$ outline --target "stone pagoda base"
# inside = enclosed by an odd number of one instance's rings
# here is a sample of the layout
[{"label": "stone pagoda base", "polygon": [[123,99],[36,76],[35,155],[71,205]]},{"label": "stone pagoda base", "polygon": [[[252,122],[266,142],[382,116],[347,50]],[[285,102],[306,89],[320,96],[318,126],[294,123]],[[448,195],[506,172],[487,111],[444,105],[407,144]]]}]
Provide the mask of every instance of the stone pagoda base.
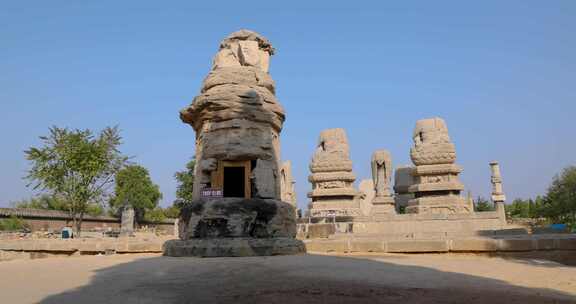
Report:
[{"label": "stone pagoda base", "polygon": [[163,247],[164,255],[175,257],[193,256],[200,257],[234,257],[257,256],[289,255],[302,254],[306,252],[304,244],[302,241],[291,238],[216,238],[212,239],[171,240],[166,242]]},{"label": "stone pagoda base", "polygon": [[360,216],[361,212],[358,200],[353,197],[348,198],[337,198],[331,199],[329,198],[318,201],[312,202],[309,205],[309,211],[311,217],[322,217],[345,216]]},{"label": "stone pagoda base", "polygon": [[396,213],[395,204],[394,198],[391,196],[382,196],[378,197],[375,197],[372,201],[372,207],[370,213],[372,216],[387,215],[392,215]]},{"label": "stone pagoda base", "polygon": [[169,256],[196,256],[200,257],[251,256],[297,254],[305,252],[304,244],[300,241],[295,239],[296,231],[296,219],[294,209],[290,204],[278,200],[264,199],[220,198],[198,200],[185,205],[181,211],[179,230],[180,240],[170,240],[163,245],[164,255]]},{"label": "stone pagoda base", "polygon": [[427,214],[466,214],[474,212],[472,203],[463,197],[454,195],[454,196],[423,197],[410,200],[406,209],[406,213]]}]

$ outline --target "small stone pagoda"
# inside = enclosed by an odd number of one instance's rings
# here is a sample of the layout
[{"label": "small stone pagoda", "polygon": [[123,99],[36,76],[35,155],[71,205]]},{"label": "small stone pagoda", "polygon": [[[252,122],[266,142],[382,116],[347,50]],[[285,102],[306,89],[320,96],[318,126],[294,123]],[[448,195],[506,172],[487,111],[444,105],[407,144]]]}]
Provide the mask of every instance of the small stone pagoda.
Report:
[{"label": "small stone pagoda", "polygon": [[417,121],[413,134],[414,145],[411,149],[410,155],[415,167],[412,172],[414,183],[408,190],[415,195],[414,199],[410,200],[406,209],[406,213],[433,214],[457,214],[474,212],[470,202],[459,195],[464,188],[458,177],[462,170],[455,162],[456,158],[455,146],[450,139],[446,123],[440,118],[431,118]]},{"label": "small stone pagoda", "polygon": [[194,200],[183,207],[180,218],[179,239],[165,243],[164,254],[171,256],[238,256],[292,254],[304,252],[303,242],[295,240],[296,224],[294,206],[281,201],[280,158],[280,144],[279,137],[285,118],[284,110],[275,96],[275,84],[268,73],[270,56],[274,54],[274,49],[267,39],[253,31],[241,30],[233,33],[221,42],[219,50],[214,59],[212,69],[203,82],[200,95],[195,97],[191,105],[181,110],[180,117],[182,121],[192,126],[196,134],[196,162],[193,195]]},{"label": "small stone pagoda", "polygon": [[309,206],[310,216],[315,217],[338,216],[355,216],[360,215],[359,201],[355,198],[360,194],[352,187],[356,177],[352,171],[352,162],[349,155],[349,147],[347,138],[344,129],[338,128],[321,131],[318,144],[310,165],[311,174],[308,181],[312,184],[312,191],[307,194],[311,201]]}]

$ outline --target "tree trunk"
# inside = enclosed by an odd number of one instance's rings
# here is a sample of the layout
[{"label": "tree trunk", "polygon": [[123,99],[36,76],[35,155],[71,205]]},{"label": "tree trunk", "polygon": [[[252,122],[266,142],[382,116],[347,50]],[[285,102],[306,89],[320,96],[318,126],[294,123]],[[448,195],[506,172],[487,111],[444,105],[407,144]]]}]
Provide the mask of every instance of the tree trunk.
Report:
[{"label": "tree trunk", "polygon": [[83,219],[84,211],[80,212],[79,217],[76,223],[77,236],[80,237],[81,235],[81,228]]},{"label": "tree trunk", "polygon": [[[71,207],[67,209],[69,210],[68,211],[70,218],[72,218],[73,225],[71,226],[75,228],[76,226],[76,216],[74,212],[73,213],[73,208]],[[67,226],[69,225],[67,221],[67,223],[66,227]]]}]

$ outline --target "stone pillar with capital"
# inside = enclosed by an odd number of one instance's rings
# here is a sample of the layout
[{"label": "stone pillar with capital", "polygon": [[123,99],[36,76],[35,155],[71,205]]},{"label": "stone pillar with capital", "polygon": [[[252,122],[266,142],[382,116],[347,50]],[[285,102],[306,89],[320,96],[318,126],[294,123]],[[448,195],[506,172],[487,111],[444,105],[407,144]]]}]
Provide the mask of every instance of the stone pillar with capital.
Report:
[{"label": "stone pillar with capital", "polygon": [[500,217],[502,225],[506,225],[506,215],[504,203],[506,199],[505,195],[503,191],[501,173],[499,163],[495,161],[490,162],[491,174],[492,191],[491,198],[495,206],[495,208]]}]

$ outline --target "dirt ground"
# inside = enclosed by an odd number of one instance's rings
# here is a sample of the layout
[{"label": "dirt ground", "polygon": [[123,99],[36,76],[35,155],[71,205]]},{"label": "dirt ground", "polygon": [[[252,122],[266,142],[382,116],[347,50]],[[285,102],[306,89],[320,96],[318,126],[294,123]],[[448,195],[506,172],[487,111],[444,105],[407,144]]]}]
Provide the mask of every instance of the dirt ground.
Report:
[{"label": "dirt ground", "polygon": [[313,255],[235,258],[175,258],[141,254],[135,255],[90,256],[0,262],[0,303],[154,303],[467,303],[576,303],[576,268],[542,260],[528,259],[507,259],[476,256],[417,255],[341,256]]}]

